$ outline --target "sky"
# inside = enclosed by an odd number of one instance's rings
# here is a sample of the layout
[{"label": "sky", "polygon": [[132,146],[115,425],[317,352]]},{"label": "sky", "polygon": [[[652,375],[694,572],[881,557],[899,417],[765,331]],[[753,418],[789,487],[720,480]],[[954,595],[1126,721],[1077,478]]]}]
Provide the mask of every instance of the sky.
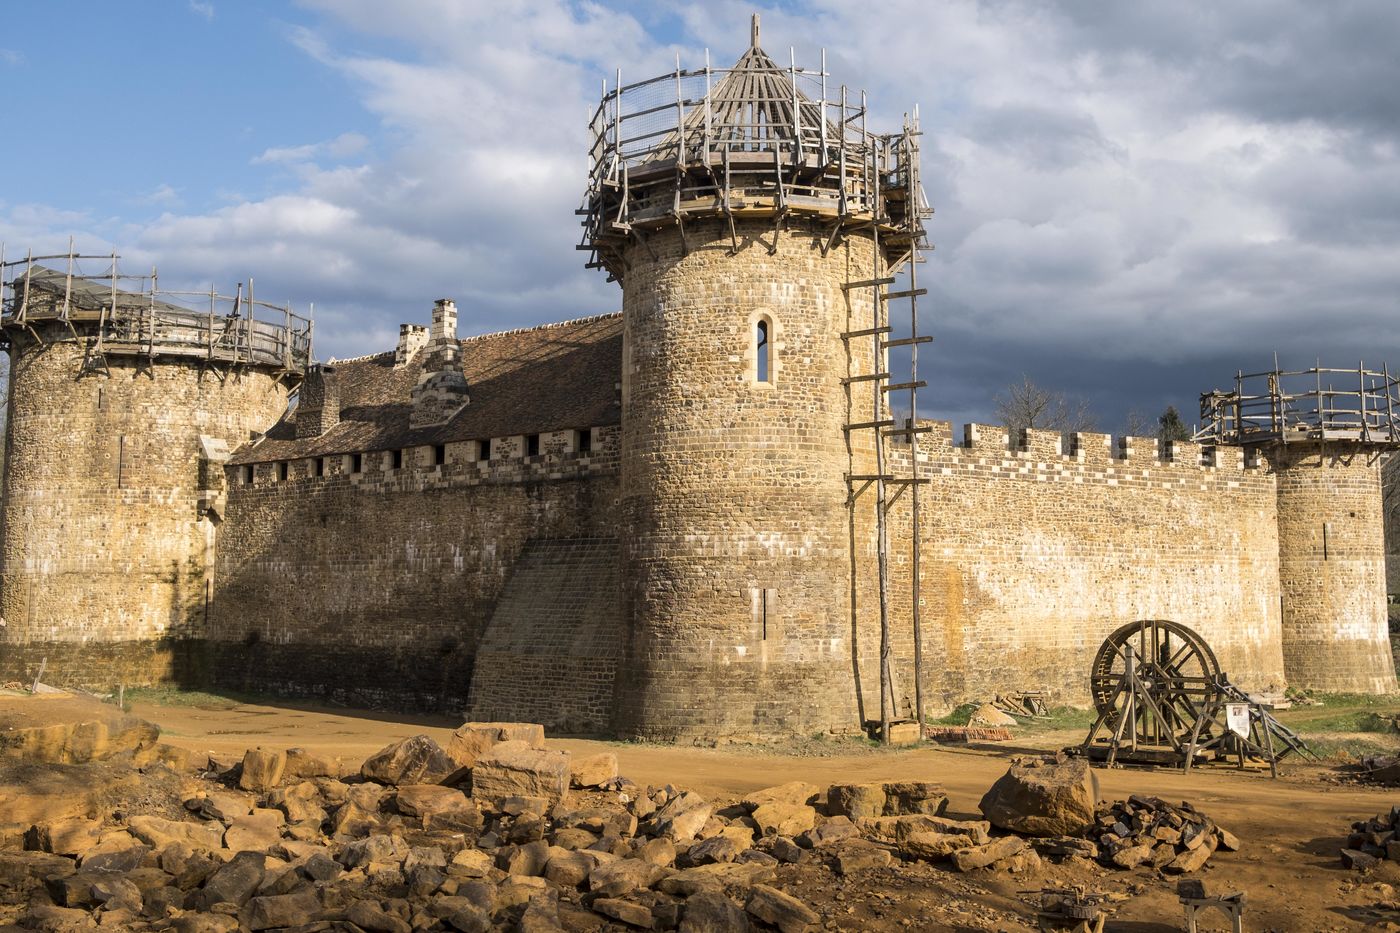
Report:
[{"label": "sky", "polygon": [[874,126],[893,129],[916,103],[922,112],[923,182],[933,207],[921,327],[936,338],[921,359],[921,415],[960,422],[993,420],[996,395],[1021,378],[1086,399],[1106,431],[1174,405],[1195,421],[1198,393],[1228,383],[1235,371],[1315,365],[1400,364],[1395,330],[1400,279],[1400,5],[1391,0],[1176,2],[908,0],[735,3],[406,0],[153,0],[133,5],[56,0],[10,6],[0,36],[0,84],[10,108],[0,155],[0,233],[10,257],[26,249],[121,253],[124,268],[159,267],[163,286],[228,289],[254,276],[258,298],[315,307],[318,358],[343,358],[392,348],[400,322],[427,323],[434,298],[454,297],[464,336],[608,312],[620,308],[620,288],[583,264],[576,216],[585,183],[586,116],[617,67],[628,80],[713,60],[727,65],[747,47],[750,13],[762,13],[762,44],[774,58],[815,65],[824,47],[833,81],[869,92]]}]

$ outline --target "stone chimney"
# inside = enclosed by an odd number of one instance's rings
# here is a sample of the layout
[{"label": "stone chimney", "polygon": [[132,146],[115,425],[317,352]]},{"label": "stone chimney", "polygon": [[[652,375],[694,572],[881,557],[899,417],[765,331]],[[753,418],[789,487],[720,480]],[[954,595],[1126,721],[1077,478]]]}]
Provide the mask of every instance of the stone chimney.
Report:
[{"label": "stone chimney", "polygon": [[340,404],[338,384],[334,374],[334,367],[328,364],[318,364],[309,369],[300,389],[295,422],[297,439],[320,436],[338,423],[340,416]]},{"label": "stone chimney", "polygon": [[394,368],[400,368],[408,364],[417,353],[428,344],[428,328],[421,325],[407,324],[401,324],[399,339],[395,354]]},{"label": "stone chimney", "polygon": [[422,372],[412,392],[411,426],[415,428],[446,423],[469,402],[468,386],[461,367],[461,349],[456,336],[457,309],[451,299],[440,299],[435,303],[429,339],[424,356]]}]

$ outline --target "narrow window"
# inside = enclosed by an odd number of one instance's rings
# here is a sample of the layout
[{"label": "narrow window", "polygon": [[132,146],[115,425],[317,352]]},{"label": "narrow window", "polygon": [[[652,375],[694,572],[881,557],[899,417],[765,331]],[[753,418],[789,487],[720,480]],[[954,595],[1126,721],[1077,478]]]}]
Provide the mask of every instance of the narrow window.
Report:
[{"label": "narrow window", "polygon": [[578,432],[577,449],[580,454],[585,454],[591,452],[592,446],[592,434],[591,429],[583,429]]},{"label": "narrow window", "polygon": [[326,459],[322,457],[315,459],[315,473],[317,477],[321,477],[325,476],[326,468]]},{"label": "narrow window", "polygon": [[771,382],[770,357],[770,330],[769,321],[760,319],[756,324],[755,344],[756,382]]},{"label": "narrow window", "polygon": [[434,465],[441,466],[446,463],[446,444],[439,444],[434,446]]},{"label": "narrow window", "polygon": [[490,439],[478,440],[477,460],[481,462],[487,462],[491,459],[492,449],[492,443]]},{"label": "narrow window", "polygon": [[286,482],[289,478],[289,462],[283,461],[278,463],[278,480]]},{"label": "narrow window", "polygon": [[402,449],[398,449],[391,451],[391,467],[396,470],[401,469],[403,465],[403,453]]},{"label": "narrow window", "polygon": [[768,590],[764,588],[761,592],[761,638],[766,641],[768,632]]},{"label": "narrow window", "polygon": [[242,467],[243,475],[243,485],[252,485],[254,482],[254,466],[251,464],[247,464]]},{"label": "narrow window", "polygon": [[363,468],[363,456],[360,452],[350,455],[351,473],[361,473]]},{"label": "narrow window", "polygon": [[532,434],[527,436],[526,441],[526,457],[532,457],[538,456],[540,452],[540,434]]}]

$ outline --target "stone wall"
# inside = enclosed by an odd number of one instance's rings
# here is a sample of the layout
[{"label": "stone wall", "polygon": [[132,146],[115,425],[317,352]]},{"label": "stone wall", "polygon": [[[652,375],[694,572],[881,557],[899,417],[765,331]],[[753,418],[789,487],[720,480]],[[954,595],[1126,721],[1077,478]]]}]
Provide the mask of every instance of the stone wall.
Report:
[{"label": "stone wall", "polygon": [[623,642],[617,539],[578,538],[529,541],[507,580],[476,653],[467,718],[482,721],[521,720],[543,724],[550,733],[607,733],[612,729],[615,676]]},{"label": "stone wall", "polygon": [[[474,443],[447,444],[446,463],[436,466],[432,448],[405,452],[402,466],[394,470],[389,452],[361,452],[356,474],[352,455],[322,458],[323,476],[315,476],[316,461],[290,461],[283,480],[279,462],[256,464],[251,485],[235,467],[225,520],[218,537],[217,576],[210,631],[216,661],[211,668],[215,682],[233,688],[322,697],[355,704],[460,711],[466,704],[479,640],[521,553],[532,540],[616,536],[617,428],[595,428],[592,452],[509,456],[495,443],[491,462],[477,462]],[[548,692],[556,685],[538,682],[532,688]]]},{"label": "stone wall", "polygon": [[[1264,464],[1246,464],[1237,448],[1204,451],[1192,444],[1174,444],[1168,460],[1159,459],[1154,438],[1131,438],[1126,448],[1111,448],[1108,435],[1078,434],[1070,452],[1063,452],[1059,433],[1033,431],[1013,450],[1002,428],[973,427],[955,445],[947,423],[932,422],[934,431],[920,436],[920,475],[931,481],[920,489],[922,540],[922,607],[926,698],[935,709],[1000,691],[1047,690],[1059,701],[1086,701],[1090,660],[1107,633],[1135,619],[1167,618],[1201,632],[1232,679],[1253,689],[1282,684],[1275,479]],[[910,710],[913,696],[909,510],[911,493],[903,493],[893,508],[891,559],[899,705]],[[875,627],[868,612],[860,621],[863,690],[869,697],[875,687]],[[899,448],[895,472],[908,473],[909,447]]]},{"label": "stone wall", "polygon": [[1283,619],[1282,635],[1285,664],[1291,685],[1332,691],[1395,692],[1394,660],[1389,649],[1385,588],[1385,559],[1379,449],[1352,444],[1291,444],[1274,446],[1269,453],[1278,481],[1278,511]]},{"label": "stone wall", "polygon": [[233,448],[275,422],[287,405],[286,387],[271,374],[250,369],[222,373],[180,360],[109,356],[107,371],[83,369],[86,353],[65,325],[38,323],[42,345],[27,331],[11,330],[11,372],[0,583],[0,611],[6,623],[0,638],[0,678],[24,678],[47,656],[49,681],[107,687],[117,682],[147,683],[190,676],[188,642],[202,638],[211,568],[207,560],[215,529],[199,510],[201,436],[215,438]]}]

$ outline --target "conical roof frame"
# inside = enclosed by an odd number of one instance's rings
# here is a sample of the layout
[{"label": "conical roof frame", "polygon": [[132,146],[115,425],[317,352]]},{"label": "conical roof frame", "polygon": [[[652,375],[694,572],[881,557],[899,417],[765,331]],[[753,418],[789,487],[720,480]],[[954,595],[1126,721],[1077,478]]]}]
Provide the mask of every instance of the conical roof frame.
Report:
[{"label": "conical roof frame", "polygon": [[[709,92],[709,138],[712,143],[728,144],[731,151],[738,149],[765,151],[781,147],[800,139],[803,146],[816,150],[822,142],[823,107],[794,89],[793,76],[789,69],[780,66],[758,46],[758,19],[755,15],[752,32],[752,45]],[[703,149],[705,141],[706,109],[702,104],[692,108],[685,116],[682,129],[686,153]],[[674,158],[677,134],[672,132],[657,148],[659,156]],[[841,128],[827,120],[826,139],[829,145],[842,140]]]}]

